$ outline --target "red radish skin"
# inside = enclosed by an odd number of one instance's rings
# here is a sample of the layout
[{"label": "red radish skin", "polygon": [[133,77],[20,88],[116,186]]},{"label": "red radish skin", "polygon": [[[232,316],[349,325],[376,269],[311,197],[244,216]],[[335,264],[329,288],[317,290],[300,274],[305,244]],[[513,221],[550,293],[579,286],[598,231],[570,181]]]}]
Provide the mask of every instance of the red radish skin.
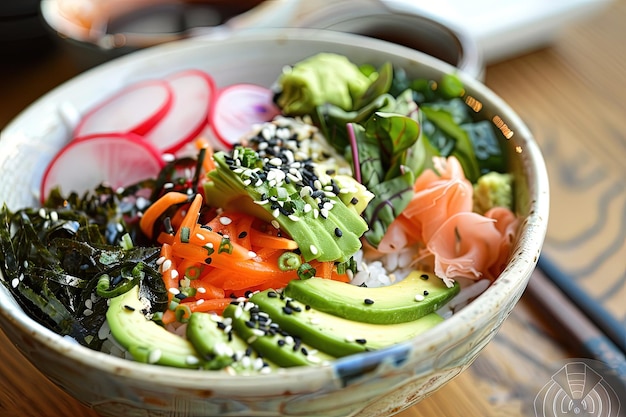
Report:
[{"label": "red radish skin", "polygon": [[252,129],[253,125],[269,121],[281,113],[273,102],[273,93],[270,89],[257,85],[244,83],[228,86],[220,91],[209,113],[209,126],[215,138],[228,149],[244,135]]},{"label": "red radish skin", "polygon": [[170,110],[173,100],[173,94],[169,83],[163,80],[148,80],[134,83],[122,89],[90,109],[82,118],[73,133],[73,137],[83,137],[95,134],[110,133],[134,133],[138,135],[144,135],[156,126]]},{"label": "red radish skin", "polygon": [[214,98],[215,86],[213,79],[206,73],[199,70],[191,69],[177,72],[164,79],[169,85],[173,94],[173,102],[168,111],[155,127],[148,132],[144,137],[163,153],[175,153],[183,146],[204,133],[208,122],[208,114]]},{"label": "red radish skin", "polygon": [[76,139],[70,142],[56,155],[47,168],[44,174],[40,190],[42,203],[46,199],[53,188],[59,186],[62,193],[76,192],[80,194],[93,189],[102,183],[106,183],[115,188],[124,187],[145,179],[156,177],[165,164],[159,151],[152,145],[141,137],[131,133],[123,134],[113,134],[92,135]]}]

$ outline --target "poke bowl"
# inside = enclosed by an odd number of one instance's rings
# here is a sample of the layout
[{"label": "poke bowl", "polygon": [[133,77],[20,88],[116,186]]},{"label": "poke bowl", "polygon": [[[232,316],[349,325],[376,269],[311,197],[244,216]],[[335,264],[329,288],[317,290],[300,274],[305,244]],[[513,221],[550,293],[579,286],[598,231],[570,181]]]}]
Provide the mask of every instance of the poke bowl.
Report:
[{"label": "poke bowl", "polygon": [[[42,97],[7,126],[0,139],[3,263],[0,291],[0,323],[3,330],[29,361],[63,389],[104,416],[370,416],[393,415],[420,401],[469,367],[495,334],[520,298],[539,257],[547,225],[549,189],[543,158],[530,132],[511,108],[481,83],[446,63],[405,47],[356,35],[318,30],[248,30],[218,38],[193,39],[161,45],[125,56],[86,72]],[[466,199],[461,217],[478,218],[489,227],[473,234],[498,234],[497,243],[466,243],[463,223],[453,223],[449,240],[437,239],[444,230],[425,222],[402,229],[396,221],[420,192],[411,184],[409,203],[385,195],[377,212],[404,206],[387,224],[367,213],[367,207],[384,193],[372,180],[377,174],[361,162],[374,161],[387,173],[418,183],[424,172],[439,179],[449,174],[453,180],[440,187]],[[108,241],[99,240],[87,249],[91,256],[77,255],[86,246],[71,239],[98,232],[63,214],[63,207],[79,207],[83,194],[96,187],[103,192],[80,207],[104,206],[137,183],[148,189],[160,181],[139,181],[148,175],[159,176],[165,171],[179,173],[186,181],[161,181],[163,201],[137,191],[130,212],[144,234],[164,239],[138,267],[119,267],[120,280],[98,271],[90,281],[77,276],[81,271],[116,264],[120,251],[143,250],[136,237],[114,222],[115,254]],[[350,87],[347,96],[368,98],[367,104],[386,94],[383,104],[370,114],[395,134],[386,136],[357,117],[356,105],[341,108],[324,98],[295,117],[286,116],[286,107],[302,108],[301,98],[317,100],[318,93],[301,89],[311,63],[320,70],[321,90],[334,82],[332,72],[337,66],[350,82],[363,78],[365,86]],[[301,128],[322,141],[320,171],[309,189],[286,195],[277,190],[301,181],[302,172],[288,171],[282,179],[275,169],[286,161],[274,156],[260,157],[263,150],[298,137]],[[472,196],[502,194],[491,182],[480,184],[481,170],[468,171],[466,153],[478,155],[505,179],[507,219],[477,208]],[[280,269],[268,274],[269,289],[255,281],[247,287],[236,284],[251,279],[251,269],[223,256],[236,254],[241,242],[244,259],[279,256],[268,247],[290,248],[291,256],[279,260]],[[207,83],[186,82],[174,95],[168,113],[191,117],[172,129],[158,106],[163,79],[172,82],[201,73],[211,78]],[[192,284],[226,264],[220,280],[227,303],[212,310],[196,311],[206,287]],[[231,181],[244,185],[242,164],[261,158],[273,171],[246,183],[266,187],[255,199],[221,184]],[[212,239],[218,234],[215,246],[203,245],[200,261],[174,276],[171,260],[187,265],[191,258],[173,258],[161,251],[197,240]],[[232,86],[254,86],[253,112],[231,105],[235,120],[215,111]],[[342,209],[352,220],[300,237],[304,213],[329,220]],[[237,222],[232,213],[252,211],[261,208],[270,227],[250,226],[242,232],[222,228]],[[460,111],[494,134],[474,133],[476,137],[498,138],[469,148],[460,145],[474,127],[453,120]],[[342,243],[354,234],[353,247],[322,261],[324,232]],[[272,333],[258,331],[258,321],[268,322],[261,304],[274,298],[281,301],[271,321],[283,329]],[[323,282],[321,292],[303,301],[276,282],[279,275],[284,287]],[[292,316],[331,308],[308,320],[306,337],[288,324]],[[350,314],[347,326],[316,327],[322,315]],[[408,284],[414,275],[432,287],[409,287],[390,297],[373,292]],[[328,139],[370,144],[377,150],[344,152]],[[47,272],[38,263],[67,247],[71,255]],[[338,172],[350,164],[354,164],[337,189],[315,186],[327,175],[339,183]],[[397,246],[419,248],[407,262],[387,254]],[[388,98],[397,82],[413,91],[406,101]],[[165,217],[165,201],[174,195],[185,208]],[[63,225],[46,231],[44,240],[33,238],[31,226],[58,224]],[[122,299],[151,278],[159,282],[156,288]],[[318,209],[294,201],[321,192]],[[422,312],[420,318],[397,312],[396,302]],[[190,336],[189,328],[220,330],[220,335]],[[332,127],[337,120],[351,133],[335,138]],[[208,101],[199,129],[190,118]],[[50,180],[61,185],[54,210],[48,206],[55,192]],[[463,262],[445,262],[450,252],[466,254]],[[152,155],[152,165],[135,156],[138,148]],[[351,286],[336,297],[328,283]],[[415,231],[431,237],[427,245],[409,236]],[[441,196],[428,194],[418,207],[429,206]],[[247,346],[242,354],[229,345],[233,338]],[[235,128],[243,118],[250,123],[244,136]],[[359,189],[358,200],[353,190],[342,204],[342,188]],[[400,146],[407,131],[416,136],[409,146]],[[205,201],[221,201],[218,208],[200,209]],[[258,246],[242,246],[253,232]],[[381,327],[398,326],[397,339]],[[456,145],[445,151],[446,137],[456,138]],[[371,152],[386,152],[396,144],[395,151],[373,159]],[[382,279],[372,272],[375,263],[383,268]],[[289,359],[273,353],[278,349],[290,351]],[[157,137],[158,145],[144,145],[149,136]],[[403,118],[390,108],[401,102]],[[151,330],[133,327],[122,315]],[[342,301],[354,288],[356,301]],[[432,96],[454,101],[449,108]],[[212,179],[195,189],[200,177]],[[50,279],[40,283],[32,271]],[[440,293],[445,295],[433,304],[428,300]],[[171,355],[170,345],[186,354]],[[10,240],[11,233],[31,240]],[[243,315],[239,333],[231,334]],[[389,312],[369,314],[380,306]],[[195,316],[208,321],[191,325]],[[391,229],[400,238],[386,239]],[[72,197],[62,186],[76,188]],[[98,320],[97,306],[107,314]],[[131,105],[118,101],[131,95]],[[72,298],[76,287],[83,298]],[[299,166],[314,157],[309,152]],[[419,332],[409,325],[420,321]],[[421,173],[412,177],[411,166]]]}]

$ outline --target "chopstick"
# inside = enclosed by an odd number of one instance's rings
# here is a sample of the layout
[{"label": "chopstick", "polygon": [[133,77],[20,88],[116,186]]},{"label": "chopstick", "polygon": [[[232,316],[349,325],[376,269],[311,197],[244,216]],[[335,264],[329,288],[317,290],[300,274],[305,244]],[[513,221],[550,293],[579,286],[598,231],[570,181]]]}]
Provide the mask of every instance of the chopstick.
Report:
[{"label": "chopstick", "polygon": [[559,331],[564,331],[569,341],[591,358],[599,361],[615,371],[620,378],[626,378],[626,357],[623,351],[600,329],[594,323],[583,311],[554,284],[541,268],[537,268],[531,278],[526,291],[533,301],[541,307],[548,316],[556,322],[559,327]]},{"label": "chopstick", "polygon": [[586,292],[569,276],[561,271],[557,266],[544,256],[540,256],[538,263],[538,268],[542,270],[546,277],[568,297],[576,308],[581,311],[626,355],[626,327],[604,308],[605,307]]}]

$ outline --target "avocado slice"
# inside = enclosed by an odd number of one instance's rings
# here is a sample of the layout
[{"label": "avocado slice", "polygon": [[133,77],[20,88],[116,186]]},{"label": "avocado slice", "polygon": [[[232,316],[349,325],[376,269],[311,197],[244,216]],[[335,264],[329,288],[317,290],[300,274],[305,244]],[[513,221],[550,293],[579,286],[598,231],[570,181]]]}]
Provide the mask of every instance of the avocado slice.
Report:
[{"label": "avocado slice", "polygon": [[258,353],[280,367],[305,366],[315,366],[327,364],[335,358],[309,346],[298,338],[288,334],[255,306],[250,307],[247,302],[243,302],[238,305],[231,304],[224,310],[224,316],[232,319],[232,326],[237,335],[244,339]]},{"label": "avocado slice", "polygon": [[155,322],[146,318],[142,311],[145,307],[139,297],[139,287],[135,286],[125,293],[111,299],[109,305],[106,316],[111,332],[116,341],[130,353],[136,361],[146,363],[185,368],[203,368],[203,362],[190,342],[170,332]]},{"label": "avocado slice", "polygon": [[186,336],[202,358],[208,362],[209,366],[205,366],[205,369],[221,369],[226,367],[233,372],[237,374],[264,373],[277,367],[276,363],[271,363],[255,353],[245,341],[234,332],[233,319],[215,314],[200,312],[193,312],[190,317],[186,330]]},{"label": "avocado slice", "polygon": [[356,286],[351,284],[322,278],[314,278],[303,280],[292,280],[284,290],[284,294],[312,307],[318,310],[354,321],[379,324],[387,324],[408,322],[419,318],[437,310],[459,293],[460,287],[457,282],[451,287],[447,287],[445,283],[434,275],[419,271],[413,271],[405,279],[388,286],[372,288]]},{"label": "avocado slice", "polygon": [[365,323],[349,320],[314,309],[307,305],[289,297],[283,296],[272,290],[266,290],[255,294],[250,298],[250,302],[256,305],[284,330],[293,335],[300,338],[303,342],[320,351],[335,357],[341,357],[356,353],[379,349],[411,339],[422,333],[443,321],[442,317],[435,313],[430,313],[417,320],[403,323],[389,324],[379,324]]},{"label": "avocado slice", "polygon": [[[248,183],[246,176],[252,171],[276,169],[266,166],[264,161],[253,149],[237,147],[236,152],[239,156],[236,162],[224,153],[220,151],[213,156],[217,167],[208,174],[210,181],[205,183],[205,194],[209,204],[244,211],[270,222],[277,222],[278,226],[297,242],[305,260],[334,261],[344,262],[361,248],[360,236],[368,229],[367,223],[356,211],[346,206],[338,196],[331,196],[329,191],[305,189],[305,185],[293,181],[284,182],[277,186],[264,180]],[[321,210],[325,202],[330,209]],[[332,187],[331,183],[325,183],[322,187]]]}]

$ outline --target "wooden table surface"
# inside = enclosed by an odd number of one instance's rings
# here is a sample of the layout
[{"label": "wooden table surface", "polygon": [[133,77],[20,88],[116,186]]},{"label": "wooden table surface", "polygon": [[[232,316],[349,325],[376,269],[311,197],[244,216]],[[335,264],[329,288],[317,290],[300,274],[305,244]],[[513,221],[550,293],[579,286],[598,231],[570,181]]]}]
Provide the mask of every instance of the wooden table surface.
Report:
[{"label": "wooden table surface", "polygon": [[[486,71],[486,84],[507,101],[530,126],[545,153],[552,186],[551,220],[545,252],[565,267],[572,276],[581,275],[580,286],[593,292],[620,322],[626,324],[626,246],[624,232],[626,200],[624,159],[619,155],[626,156],[626,0],[617,0],[606,9],[563,30],[549,47],[489,65]],[[552,366],[568,358],[582,357],[580,351],[555,327],[548,322],[542,310],[525,294],[498,334],[469,369],[424,401],[401,413],[400,417],[532,416],[532,399],[550,379]],[[57,388],[24,359],[0,331],[0,416],[47,417],[67,416],[88,417],[96,414]],[[16,114],[42,94],[78,72],[63,51],[52,47],[48,51],[22,65],[7,65],[8,61],[0,56],[0,127],[5,126]],[[570,188],[572,179],[589,179],[599,172],[602,178],[615,179],[617,198],[609,199],[607,210],[597,208],[602,196],[593,195],[598,186],[573,199]],[[572,141],[583,147],[578,154],[572,152]],[[583,170],[573,174],[566,169],[573,165]],[[593,261],[595,268],[589,268],[582,260]]]}]

